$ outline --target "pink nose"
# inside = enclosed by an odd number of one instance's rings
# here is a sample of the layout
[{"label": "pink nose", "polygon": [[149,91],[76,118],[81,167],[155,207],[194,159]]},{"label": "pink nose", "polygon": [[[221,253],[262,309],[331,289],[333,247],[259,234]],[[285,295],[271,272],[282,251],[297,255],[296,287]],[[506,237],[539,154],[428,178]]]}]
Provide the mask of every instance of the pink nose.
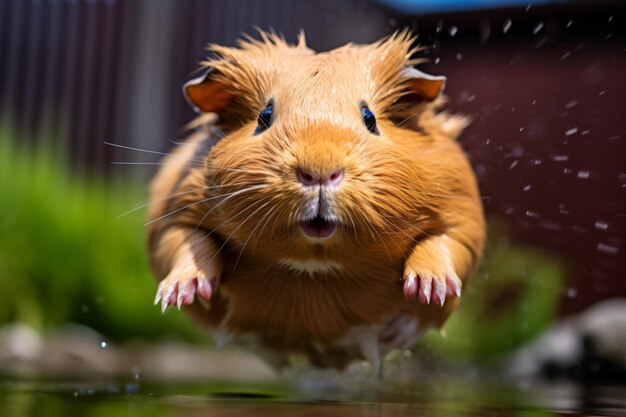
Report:
[{"label": "pink nose", "polygon": [[311,172],[301,169],[297,169],[296,174],[299,182],[305,186],[314,186],[318,185],[331,186],[337,186],[342,180],[344,176],[344,170],[342,169],[335,170],[329,173],[322,175],[315,174]]}]

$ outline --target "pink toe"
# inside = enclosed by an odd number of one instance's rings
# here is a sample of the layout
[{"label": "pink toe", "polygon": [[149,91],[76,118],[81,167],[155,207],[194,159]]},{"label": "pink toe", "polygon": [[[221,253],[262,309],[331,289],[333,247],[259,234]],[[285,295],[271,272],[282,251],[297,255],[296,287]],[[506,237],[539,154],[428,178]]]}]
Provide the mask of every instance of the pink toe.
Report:
[{"label": "pink toe", "polygon": [[461,288],[462,284],[459,278],[455,275],[451,274],[447,274],[446,278],[446,282],[448,287],[447,295],[452,296],[460,297],[461,293]]},{"label": "pink toe", "polygon": [[197,280],[197,292],[199,296],[206,300],[210,300],[210,299],[212,295],[215,284],[214,282],[212,283],[209,279],[205,278],[201,278]]},{"label": "pink toe", "polygon": [[434,291],[433,298],[434,302],[439,305],[442,306],[444,305],[446,296],[446,283],[438,279],[434,279],[433,282],[433,293]]},{"label": "pink toe", "polygon": [[428,278],[420,277],[419,300],[423,304],[428,304],[430,303],[432,288],[432,279]]},{"label": "pink toe", "polygon": [[173,283],[166,293],[165,297],[164,297],[166,304],[175,305],[177,305],[178,291],[178,283]]},{"label": "pink toe", "polygon": [[403,289],[404,297],[408,300],[415,298],[418,289],[416,277],[414,276],[410,276],[405,279]]},{"label": "pink toe", "polygon": [[188,280],[183,286],[180,293],[181,300],[182,304],[189,305],[193,303],[195,297],[196,287],[196,280]]}]

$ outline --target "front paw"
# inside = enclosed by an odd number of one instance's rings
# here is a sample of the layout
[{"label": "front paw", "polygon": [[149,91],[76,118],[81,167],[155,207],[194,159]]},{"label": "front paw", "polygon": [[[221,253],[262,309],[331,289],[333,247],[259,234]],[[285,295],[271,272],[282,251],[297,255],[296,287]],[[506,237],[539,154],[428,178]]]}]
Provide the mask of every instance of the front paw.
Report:
[{"label": "front paw", "polygon": [[443,306],[447,297],[460,297],[462,284],[453,267],[449,251],[444,237],[434,237],[422,243],[413,250],[405,265],[403,290],[405,298],[409,300],[413,299],[417,296],[419,301],[423,304],[430,304],[431,300],[436,304]]},{"label": "front paw", "polygon": [[161,307],[163,314],[169,305],[176,306],[179,310],[182,305],[191,305],[197,297],[201,300],[209,301],[216,290],[218,281],[217,277],[200,270],[193,265],[186,265],[181,267],[175,267],[166,278],[160,282],[154,302],[155,305],[161,302]]},{"label": "front paw", "polygon": [[410,300],[418,296],[419,301],[423,304],[430,304],[431,299],[435,303],[443,306],[447,297],[460,297],[462,284],[460,280],[453,271],[443,273],[439,275],[432,272],[419,272],[405,271],[403,291],[406,299]]}]

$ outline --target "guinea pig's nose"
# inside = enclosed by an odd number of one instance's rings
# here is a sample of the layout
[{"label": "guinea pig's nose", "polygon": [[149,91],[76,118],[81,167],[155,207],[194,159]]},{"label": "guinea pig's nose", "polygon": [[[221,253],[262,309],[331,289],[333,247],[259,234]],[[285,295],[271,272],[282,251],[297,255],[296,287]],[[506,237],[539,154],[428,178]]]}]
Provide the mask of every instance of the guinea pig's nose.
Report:
[{"label": "guinea pig's nose", "polygon": [[342,169],[335,170],[325,174],[319,175],[306,170],[301,169],[297,169],[296,174],[298,181],[305,186],[313,186],[317,185],[332,186],[337,186],[342,180],[344,176],[344,170]]}]

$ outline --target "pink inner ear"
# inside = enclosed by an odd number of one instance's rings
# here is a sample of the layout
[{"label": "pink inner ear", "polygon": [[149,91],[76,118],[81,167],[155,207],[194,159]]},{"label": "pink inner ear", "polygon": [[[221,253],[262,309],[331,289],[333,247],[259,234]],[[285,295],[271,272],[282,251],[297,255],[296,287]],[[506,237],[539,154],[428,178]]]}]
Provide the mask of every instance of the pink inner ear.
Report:
[{"label": "pink inner ear", "polygon": [[203,83],[187,85],[185,90],[187,97],[191,104],[197,108],[200,111],[207,113],[213,112],[219,114],[229,104],[233,97],[233,94],[227,91],[226,85],[222,83],[213,81],[208,81]]},{"label": "pink inner ear", "polygon": [[443,76],[434,76],[423,72],[413,67],[405,67],[402,71],[403,76],[410,79],[409,89],[411,93],[417,95],[426,100],[431,101],[435,100],[443,89],[445,85],[446,78]]},{"label": "pink inner ear", "polygon": [[438,96],[443,87],[445,80],[444,78],[439,78],[435,79],[413,79],[410,88],[413,94],[416,94],[420,96],[429,101],[435,100]]}]

